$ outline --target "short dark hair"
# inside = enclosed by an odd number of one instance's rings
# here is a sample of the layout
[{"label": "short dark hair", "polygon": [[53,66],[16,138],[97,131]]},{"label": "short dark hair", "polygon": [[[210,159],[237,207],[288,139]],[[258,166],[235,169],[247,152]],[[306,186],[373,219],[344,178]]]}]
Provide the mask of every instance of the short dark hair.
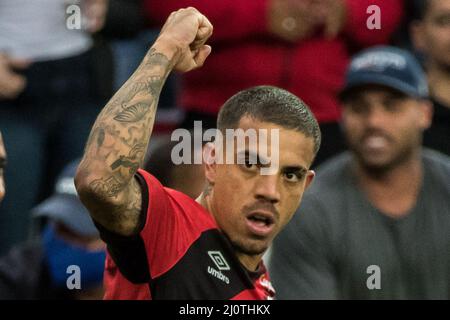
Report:
[{"label": "short dark hair", "polygon": [[257,86],[239,92],[230,98],[222,107],[218,115],[217,124],[217,128],[223,132],[227,129],[233,129],[237,128],[242,117],[249,116],[257,120],[273,123],[279,125],[284,128],[297,130],[302,133],[307,137],[313,139],[314,143],[314,155],[316,155],[319,149],[321,141],[321,135],[319,126],[317,121],[307,105],[299,98],[293,94],[285,90],[271,86]]}]

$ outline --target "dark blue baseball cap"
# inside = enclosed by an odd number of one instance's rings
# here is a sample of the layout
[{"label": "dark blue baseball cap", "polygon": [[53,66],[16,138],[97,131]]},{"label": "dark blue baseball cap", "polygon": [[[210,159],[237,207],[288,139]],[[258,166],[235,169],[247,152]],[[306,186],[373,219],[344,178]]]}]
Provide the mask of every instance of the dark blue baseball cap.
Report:
[{"label": "dark blue baseball cap", "polygon": [[75,161],[70,163],[63,169],[56,182],[54,193],[48,198],[31,210],[34,217],[45,217],[51,220],[62,224],[77,235],[90,237],[99,235],[97,230],[87,210],[78,198],[74,182],[74,177],[80,160]]},{"label": "dark blue baseball cap", "polygon": [[385,46],[377,46],[365,50],[354,56],[347,70],[344,87],[339,95],[342,98],[350,91],[356,88],[367,85],[381,85],[401,92],[408,96],[419,98],[428,98],[428,86],[426,76],[418,60],[409,52],[395,47]]}]

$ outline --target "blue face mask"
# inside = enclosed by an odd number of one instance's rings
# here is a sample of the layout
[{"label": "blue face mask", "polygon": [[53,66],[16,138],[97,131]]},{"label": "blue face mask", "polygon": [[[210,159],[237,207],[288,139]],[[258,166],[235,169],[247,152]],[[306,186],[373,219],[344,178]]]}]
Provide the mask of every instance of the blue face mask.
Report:
[{"label": "blue face mask", "polygon": [[49,268],[51,278],[54,285],[59,288],[66,287],[66,280],[72,275],[67,273],[68,266],[75,265],[79,267],[81,272],[81,289],[86,289],[92,287],[97,286],[102,284],[105,259],[106,255],[105,250],[97,251],[89,251],[81,247],[74,246],[66,241],[57,236],[53,225],[49,224],[43,231],[43,241],[45,253],[45,259]]}]

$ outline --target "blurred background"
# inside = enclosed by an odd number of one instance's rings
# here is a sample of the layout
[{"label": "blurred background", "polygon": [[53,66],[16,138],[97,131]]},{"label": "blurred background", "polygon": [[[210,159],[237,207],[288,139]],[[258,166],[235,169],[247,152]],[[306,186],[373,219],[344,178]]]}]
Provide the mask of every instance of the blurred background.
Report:
[{"label": "blurred background", "polygon": [[[203,129],[213,128],[218,110],[228,97],[245,88],[262,84],[279,86],[299,96],[309,105],[319,121],[323,136],[323,143],[315,165],[345,150],[346,146],[339,125],[341,113],[337,95],[343,85],[345,71],[351,56],[368,47],[387,44],[407,49],[420,59],[426,69],[433,72],[430,83],[431,98],[440,108],[425,139],[425,145],[450,155],[450,123],[449,74],[435,69],[437,64],[450,69],[450,13],[439,21],[443,36],[437,42],[432,39],[419,40],[414,28],[423,18],[429,5],[435,5],[436,0],[221,0],[211,1],[163,0],[0,0],[0,126],[7,155],[7,165],[4,171],[6,194],[0,207],[0,267],[0,297],[37,299],[49,297],[41,294],[44,278],[49,286],[58,287],[61,275],[51,269],[65,258],[53,258],[59,248],[68,255],[67,243],[81,242],[80,264],[85,263],[89,252],[98,259],[104,250],[95,232],[84,234],[72,226],[63,215],[78,202],[51,208],[52,213],[33,214],[37,206],[61,192],[61,175],[71,178],[66,168],[81,156],[91,127],[98,113],[112,95],[131,75],[157,36],[160,28],[170,12],[183,7],[194,6],[207,16],[214,25],[214,34],[210,40],[214,51],[203,68],[185,75],[171,75],[162,93],[149,152],[149,170],[168,186],[185,192],[194,198],[202,191],[203,181],[201,166],[174,166],[170,160],[170,133],[177,128],[192,129],[194,120],[202,121]],[[68,298],[101,298],[100,263],[92,266],[92,290],[82,297]],[[20,274],[20,264],[41,264],[47,272],[35,274],[33,281]],[[15,279],[35,295],[24,295],[18,291],[11,295],[1,293],[11,290],[12,284],[9,279]],[[376,5],[381,11],[367,11],[370,5]],[[55,240],[67,241],[58,247]]]}]

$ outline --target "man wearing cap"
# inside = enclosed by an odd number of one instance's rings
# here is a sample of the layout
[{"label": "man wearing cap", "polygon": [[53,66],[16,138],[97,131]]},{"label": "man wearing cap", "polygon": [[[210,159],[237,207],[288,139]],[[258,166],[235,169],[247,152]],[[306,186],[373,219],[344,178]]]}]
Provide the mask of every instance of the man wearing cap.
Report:
[{"label": "man wearing cap", "polygon": [[103,289],[102,285],[105,256],[105,244],[100,240],[99,235],[87,211],[78,199],[74,184],[74,177],[78,163],[78,160],[66,166],[58,179],[53,195],[33,209],[32,214],[36,217],[46,218],[47,222],[42,232],[39,240],[21,245],[12,249],[9,254],[0,259],[0,299],[101,299],[103,295]]},{"label": "man wearing cap", "polygon": [[346,76],[346,85],[340,96],[344,105],[342,125],[350,151],[336,157],[319,167],[316,182],[305,195],[301,206],[291,222],[274,243],[270,264],[272,279],[280,299],[450,299],[450,158],[436,152],[421,148],[423,131],[431,125],[432,107],[427,98],[426,80],[418,63],[408,52],[390,47],[376,47],[362,52],[353,59]]}]

